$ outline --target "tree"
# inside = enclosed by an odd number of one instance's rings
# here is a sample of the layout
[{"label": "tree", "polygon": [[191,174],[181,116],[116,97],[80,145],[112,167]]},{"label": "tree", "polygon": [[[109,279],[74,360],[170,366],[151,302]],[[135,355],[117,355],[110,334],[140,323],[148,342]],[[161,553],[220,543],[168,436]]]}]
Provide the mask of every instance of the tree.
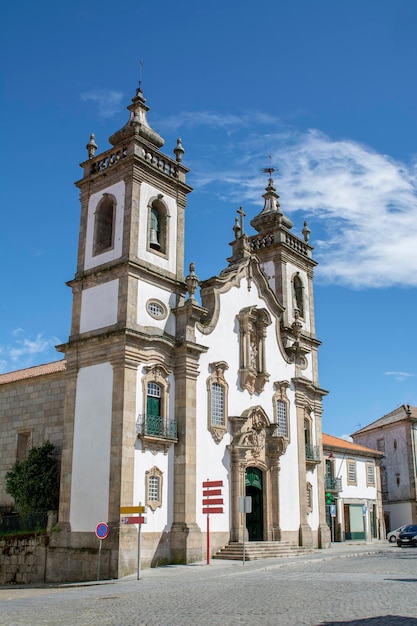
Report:
[{"label": "tree", "polygon": [[57,462],[53,455],[54,447],[50,441],[46,441],[41,445],[30,450],[27,459],[22,462],[17,461],[12,468],[6,475],[6,492],[14,498],[17,510],[23,515],[57,509],[59,500],[59,478]]}]

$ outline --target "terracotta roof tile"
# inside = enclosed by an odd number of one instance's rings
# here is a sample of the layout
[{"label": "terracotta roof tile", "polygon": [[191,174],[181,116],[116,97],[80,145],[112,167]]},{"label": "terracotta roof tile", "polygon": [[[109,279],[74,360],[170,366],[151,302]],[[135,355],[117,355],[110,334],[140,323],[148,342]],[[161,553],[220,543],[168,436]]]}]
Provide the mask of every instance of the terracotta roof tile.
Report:
[{"label": "terracotta roof tile", "polygon": [[323,433],[322,437],[322,441],[323,445],[329,448],[337,448],[354,452],[372,453],[376,456],[383,456],[384,453],[374,449],[351,442],[345,440],[340,438]]},{"label": "terracotta roof tile", "polygon": [[62,360],[15,371],[2,374],[0,374],[0,384],[5,384],[49,374],[64,371],[66,370],[66,360],[62,358]]}]

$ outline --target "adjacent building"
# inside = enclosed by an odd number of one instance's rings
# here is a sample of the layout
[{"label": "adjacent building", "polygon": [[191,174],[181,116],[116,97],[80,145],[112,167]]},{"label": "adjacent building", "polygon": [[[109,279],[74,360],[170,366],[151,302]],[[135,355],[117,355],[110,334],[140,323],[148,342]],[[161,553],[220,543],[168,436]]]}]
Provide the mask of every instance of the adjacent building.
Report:
[{"label": "adjacent building", "polygon": [[416,480],[417,438],[417,408],[409,405],[402,405],[391,412],[352,434],[353,440],[357,443],[377,449],[384,455],[381,464],[381,485],[386,527],[388,531],[406,524],[417,524],[417,495]]},{"label": "adjacent building", "polygon": [[380,464],[383,454],[377,450],[332,436],[323,433],[323,453],[325,460],[326,515],[328,524],[331,529],[332,541],[339,541],[360,540],[369,541],[385,538],[385,527],[382,503],[380,472]]}]

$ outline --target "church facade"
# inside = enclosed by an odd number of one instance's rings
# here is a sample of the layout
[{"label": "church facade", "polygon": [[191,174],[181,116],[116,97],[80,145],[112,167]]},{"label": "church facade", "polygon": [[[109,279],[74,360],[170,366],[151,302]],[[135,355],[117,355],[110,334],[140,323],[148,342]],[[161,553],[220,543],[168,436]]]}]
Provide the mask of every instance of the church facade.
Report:
[{"label": "church facade", "polygon": [[[60,374],[66,385],[62,393],[61,487],[57,531],[52,536],[48,556],[51,578],[71,580],[94,579],[98,542],[94,530],[101,520],[109,525],[109,534],[103,543],[103,567],[110,578],[133,573],[137,564],[137,526],[123,523],[120,509],[141,504],[147,507],[146,522],[141,529],[141,553],[144,566],[168,563],[189,563],[206,558],[206,515],[203,511],[203,482],[214,481],[220,484],[223,513],[209,515],[212,552],[233,541],[271,541],[311,547],[330,546],[330,531],[326,521],[322,443],[322,390],[318,381],[318,340],[315,333],[312,248],[306,222],[300,236],[293,234],[293,224],[281,209],[271,170],[259,212],[250,222],[254,234],[247,234],[243,209],[237,211],[230,257],[220,275],[200,281],[193,264],[184,269],[185,206],[190,191],[180,138],[170,158],[162,150],[165,141],[147,123],[148,106],[139,87],[129,107],[128,123],[110,137],[111,149],[99,154],[93,135],[87,145],[88,158],[83,164],[83,178],[79,181],[81,212],[77,267],[74,279],[69,282],[74,297],[69,341],[57,349],[65,355],[65,371]],[[245,517],[238,508],[243,496],[251,496],[252,510]]]}]

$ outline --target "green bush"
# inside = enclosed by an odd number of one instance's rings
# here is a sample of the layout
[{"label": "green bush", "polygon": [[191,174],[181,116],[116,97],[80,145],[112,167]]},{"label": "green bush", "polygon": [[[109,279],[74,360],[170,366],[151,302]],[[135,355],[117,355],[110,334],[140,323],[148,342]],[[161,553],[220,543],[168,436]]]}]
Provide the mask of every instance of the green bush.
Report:
[{"label": "green bush", "polygon": [[13,497],[15,501],[16,508],[20,514],[26,515],[31,513],[57,509],[59,500],[59,478],[57,462],[53,455],[54,447],[49,440],[38,447],[34,447],[29,451],[28,458],[22,462],[16,462],[12,468],[6,475],[6,492]]}]

